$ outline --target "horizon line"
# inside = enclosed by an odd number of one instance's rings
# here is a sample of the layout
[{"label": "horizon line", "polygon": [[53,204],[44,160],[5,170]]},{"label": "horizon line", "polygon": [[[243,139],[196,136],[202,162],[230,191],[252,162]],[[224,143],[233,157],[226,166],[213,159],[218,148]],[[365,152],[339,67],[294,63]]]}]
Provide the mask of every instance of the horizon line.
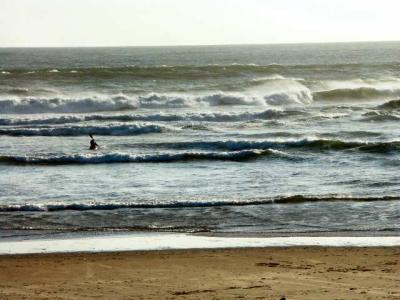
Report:
[{"label": "horizon line", "polygon": [[326,42],[293,42],[271,43],[237,43],[215,44],[178,44],[156,45],[107,45],[85,46],[0,46],[0,49],[13,48],[147,48],[174,47],[207,47],[230,46],[268,46],[291,45],[309,45],[316,44],[314,45],[329,44],[351,44],[374,43],[391,43],[400,42],[400,40],[365,40],[363,41],[348,41]]}]

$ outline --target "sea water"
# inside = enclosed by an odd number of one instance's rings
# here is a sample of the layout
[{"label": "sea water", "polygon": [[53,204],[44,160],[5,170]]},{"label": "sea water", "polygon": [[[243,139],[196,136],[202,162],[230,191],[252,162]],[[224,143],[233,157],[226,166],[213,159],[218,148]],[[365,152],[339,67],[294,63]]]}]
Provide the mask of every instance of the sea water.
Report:
[{"label": "sea water", "polygon": [[[0,48],[0,232],[3,237],[16,234],[31,235],[43,232],[122,231],[158,231],[251,234],[299,235],[360,232],[391,235],[399,233],[400,201],[400,43],[381,43],[178,47],[85,48]],[[101,147],[96,151],[89,151],[90,133]]]}]

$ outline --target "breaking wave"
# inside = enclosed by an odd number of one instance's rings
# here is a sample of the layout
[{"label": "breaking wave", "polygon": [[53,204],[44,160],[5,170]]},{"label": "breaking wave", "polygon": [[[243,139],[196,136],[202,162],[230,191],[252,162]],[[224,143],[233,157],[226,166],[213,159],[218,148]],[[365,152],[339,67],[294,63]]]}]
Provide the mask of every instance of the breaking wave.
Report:
[{"label": "breaking wave", "polygon": [[[400,96],[400,89],[386,90],[375,88],[364,87],[352,89],[352,88],[330,90],[313,92],[305,86],[293,82],[276,90],[272,88],[261,91],[245,92],[241,93],[237,92],[217,92],[204,95],[182,94],[169,94],[151,93],[144,95],[134,96],[116,95],[118,96],[105,95],[81,98],[64,98],[60,97],[52,98],[31,98],[27,97],[4,99],[0,99],[0,114],[27,114],[50,113],[89,113],[107,111],[113,112],[140,109],[184,108],[205,107],[234,106],[286,106],[295,104],[300,105],[310,104],[315,100],[328,101],[332,101],[384,99]],[[394,101],[383,105],[379,108],[388,109],[396,109],[400,105]]]},{"label": "breaking wave", "polygon": [[104,114],[86,115],[64,115],[53,117],[29,118],[4,118],[0,119],[0,125],[7,126],[36,125],[77,123],[91,121],[113,121],[124,122],[137,121],[160,122],[186,121],[213,122],[235,122],[257,120],[257,119],[264,120],[277,119],[300,115],[306,115],[307,113],[299,109],[295,110],[288,110],[268,109],[260,112],[224,113],[220,112],[194,113],[172,114],[162,113],[163,112],[152,114],[126,114],[108,115]]},{"label": "breaking wave", "polygon": [[212,94],[199,96],[189,95],[177,95],[153,93],[143,96],[139,96],[137,100],[138,107],[143,108],[183,108],[187,107],[210,106],[249,106],[266,105],[262,98],[244,95],[239,93],[224,93],[220,92]]},{"label": "breaking wave", "polygon": [[76,126],[50,127],[48,126],[44,127],[22,128],[18,128],[0,129],[0,135],[17,136],[81,136],[90,134],[122,136],[127,135],[136,135],[154,133],[159,133],[173,129],[170,127],[151,124],[136,124],[132,125],[110,124],[112,125],[96,126]]},{"label": "breaking wave", "polygon": [[41,212],[53,212],[70,210],[77,211],[102,210],[131,209],[173,208],[215,207],[232,206],[249,206],[275,204],[294,204],[312,202],[335,202],[339,201],[358,202],[387,201],[398,201],[400,198],[395,196],[367,197],[355,197],[333,196],[314,196],[293,195],[295,196],[282,197],[278,197],[267,199],[246,200],[228,201],[186,201],[159,203],[83,203],[61,204],[33,205],[4,205],[0,206],[0,212],[16,212],[20,211]]},{"label": "breaking wave", "polygon": [[106,100],[93,99],[89,98],[79,99],[63,99],[59,98],[47,99],[22,99],[0,100],[0,114],[23,114],[46,113],[82,113],[104,111],[116,111],[136,109],[137,105],[133,102],[121,97],[116,97]]},{"label": "breaking wave", "polygon": [[[299,105],[311,104],[314,100],[327,101],[333,101],[385,99],[400,96],[400,89],[382,89],[375,87],[362,87],[315,91],[294,80],[283,80],[279,86],[267,86],[254,91],[232,92],[217,92],[201,95],[188,94],[154,93],[134,96],[118,95],[95,95],[91,97],[77,98],[65,98],[61,97],[49,98],[31,98],[20,95],[16,98],[0,99],[0,114],[26,114],[49,113],[86,113],[106,111],[118,111],[142,109],[183,108],[229,106],[285,106],[295,104]],[[379,107],[385,109],[395,109],[400,105],[395,102],[391,102]]]},{"label": "breaking wave", "polygon": [[49,113],[85,113],[107,111],[113,111],[134,110],[139,108],[150,109],[173,108],[207,107],[220,106],[264,106],[268,104],[281,105],[291,103],[303,103],[311,101],[308,96],[302,94],[290,93],[286,94],[284,93],[270,95],[266,97],[246,95],[238,93],[224,93],[221,92],[213,94],[200,96],[188,95],[177,95],[153,93],[146,95],[132,97],[120,96],[116,96],[106,99],[106,96],[80,99],[71,99],[55,98],[49,99],[43,98],[29,98],[0,100],[0,114],[26,114]]},{"label": "breaking wave", "polygon": [[146,154],[142,155],[137,155],[121,153],[115,153],[91,155],[77,155],[41,156],[0,156],[0,162],[11,164],[43,164],[50,165],[73,164],[97,164],[120,163],[159,163],[180,162],[202,160],[229,161],[247,161],[270,155],[276,157],[286,157],[286,155],[280,151],[268,150],[255,150],[246,150],[230,152],[195,152],[173,153]]}]

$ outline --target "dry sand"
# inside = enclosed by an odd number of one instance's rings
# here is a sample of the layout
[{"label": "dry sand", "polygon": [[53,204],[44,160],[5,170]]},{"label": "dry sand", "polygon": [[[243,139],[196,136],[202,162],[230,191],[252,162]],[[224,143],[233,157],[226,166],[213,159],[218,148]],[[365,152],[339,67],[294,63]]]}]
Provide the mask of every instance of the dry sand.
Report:
[{"label": "dry sand", "polygon": [[165,251],[143,252],[84,254],[65,254],[10,256],[0,256],[0,299],[166,299],[280,299],[284,296],[289,299],[400,299],[400,248],[337,248],[303,247],[301,248],[274,248],[252,249]]}]

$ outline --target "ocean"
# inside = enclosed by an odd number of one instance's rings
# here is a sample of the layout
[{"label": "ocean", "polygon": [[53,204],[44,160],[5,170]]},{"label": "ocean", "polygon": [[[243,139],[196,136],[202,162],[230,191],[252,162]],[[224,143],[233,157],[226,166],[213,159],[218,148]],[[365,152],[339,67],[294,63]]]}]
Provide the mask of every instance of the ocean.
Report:
[{"label": "ocean", "polygon": [[[138,231],[197,232],[218,235],[350,235],[398,235],[400,231],[400,122],[400,42],[379,43],[173,47],[77,48],[0,48],[0,238],[31,237],[57,233],[85,233]],[[90,133],[101,147],[95,151],[89,151]]]}]

